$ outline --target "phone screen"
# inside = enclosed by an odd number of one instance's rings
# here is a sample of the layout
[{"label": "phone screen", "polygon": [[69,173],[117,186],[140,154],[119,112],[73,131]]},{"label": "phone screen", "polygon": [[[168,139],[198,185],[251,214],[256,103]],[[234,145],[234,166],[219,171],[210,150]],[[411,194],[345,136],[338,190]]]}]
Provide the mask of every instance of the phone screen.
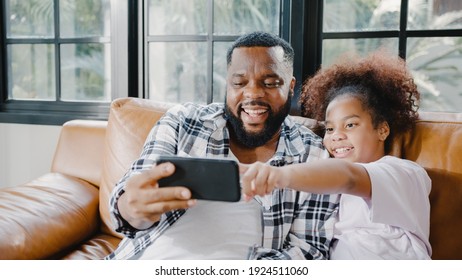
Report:
[{"label": "phone screen", "polygon": [[197,199],[221,201],[235,202],[240,200],[241,194],[238,165],[236,161],[223,159],[198,158],[171,156],[159,156],[157,163],[170,162],[175,165],[175,172],[172,176],[164,178],[158,181],[160,187],[173,186],[184,186],[191,190],[193,198]]}]

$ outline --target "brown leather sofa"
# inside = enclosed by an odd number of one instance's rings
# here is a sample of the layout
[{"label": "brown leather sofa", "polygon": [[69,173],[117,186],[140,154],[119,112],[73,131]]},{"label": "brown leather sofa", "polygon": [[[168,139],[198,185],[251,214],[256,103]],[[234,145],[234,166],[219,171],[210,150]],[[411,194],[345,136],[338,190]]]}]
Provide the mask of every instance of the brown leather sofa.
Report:
[{"label": "brown leather sofa", "polygon": [[[113,186],[139,154],[145,139],[150,129],[171,104],[132,98],[124,98],[113,101],[108,121],[92,121],[76,120],[68,122],[63,125],[50,172],[26,184],[0,189],[0,259],[100,259],[113,250],[120,241],[121,236],[112,230],[108,212],[108,199]],[[462,114],[422,112],[416,131],[397,140],[393,148],[393,154],[416,161],[427,169],[432,180],[433,187],[430,195],[431,205],[431,228],[430,241],[433,247],[433,259],[462,259],[462,159]],[[314,121],[300,118],[306,125],[312,125]]]}]

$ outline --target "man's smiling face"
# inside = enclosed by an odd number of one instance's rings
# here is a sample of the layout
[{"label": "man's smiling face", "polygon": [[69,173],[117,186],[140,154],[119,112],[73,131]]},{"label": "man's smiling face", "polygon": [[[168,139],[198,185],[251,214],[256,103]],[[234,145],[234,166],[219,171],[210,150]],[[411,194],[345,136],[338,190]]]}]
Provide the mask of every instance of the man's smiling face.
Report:
[{"label": "man's smiling face", "polygon": [[284,119],[288,114],[290,110],[291,97],[295,83],[291,68],[287,66],[283,59],[284,54],[282,48],[278,47],[243,47],[234,49],[231,63],[228,68],[227,83],[226,106],[226,112],[239,142],[248,147],[255,147],[264,144],[278,132]]}]

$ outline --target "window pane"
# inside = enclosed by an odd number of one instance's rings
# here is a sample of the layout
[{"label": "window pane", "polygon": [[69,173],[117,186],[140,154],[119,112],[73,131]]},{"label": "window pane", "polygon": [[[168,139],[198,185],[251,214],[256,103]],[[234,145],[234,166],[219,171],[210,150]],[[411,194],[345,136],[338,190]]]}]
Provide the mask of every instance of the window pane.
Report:
[{"label": "window pane", "polygon": [[22,0],[8,0],[6,5],[7,9],[6,13],[7,17],[7,36],[12,38],[25,37],[50,37],[54,35],[54,16],[53,0],[30,0],[26,1]]},{"label": "window pane", "polygon": [[213,70],[213,102],[225,102],[226,84],[227,67],[226,60],[226,56],[227,50],[232,44],[232,42],[215,42],[214,45]]},{"label": "window pane", "polygon": [[258,30],[279,34],[280,18],[281,9],[279,0],[214,0],[214,33],[222,35],[237,35]]},{"label": "window pane", "polygon": [[110,101],[111,97],[110,94],[111,90],[110,85],[111,77],[110,48],[109,44],[67,44],[61,46],[61,99],[68,101]]},{"label": "window pane", "polygon": [[341,39],[323,40],[323,47],[322,62],[323,68],[334,63],[337,58],[347,52],[356,53],[360,55],[364,55],[371,52],[376,50],[382,48],[392,53],[396,53],[398,55],[398,38],[371,38],[369,39]]},{"label": "window pane", "polygon": [[407,45],[407,63],[412,70],[415,81],[422,95],[420,108],[423,110],[436,111],[462,111],[462,38],[445,38],[439,37],[437,38],[409,38]]},{"label": "window pane", "polygon": [[65,1],[60,1],[60,31],[62,37],[76,37],[99,36],[110,36],[110,4],[109,0],[67,0]]},{"label": "window pane", "polygon": [[400,13],[401,0],[324,0],[323,32],[367,31],[390,30],[399,30]]},{"label": "window pane", "polygon": [[149,77],[149,98],[161,101],[181,103],[190,101],[200,103],[207,103],[207,43],[203,42],[188,42],[186,43],[149,43],[149,72],[146,77]]},{"label": "window pane", "polygon": [[416,0],[409,0],[409,6],[408,29],[429,29],[433,30],[438,29],[457,29],[462,27],[462,1],[458,0],[436,0],[432,1]]},{"label": "window pane", "polygon": [[190,0],[186,1],[182,0],[149,0],[148,5],[148,19],[149,23],[148,30],[148,35],[191,35],[206,34],[207,12],[207,1],[201,0]]},{"label": "window pane", "polygon": [[9,98],[14,99],[55,100],[55,61],[54,46],[45,44],[22,44],[20,45],[7,45],[9,72],[8,78],[9,90]]}]

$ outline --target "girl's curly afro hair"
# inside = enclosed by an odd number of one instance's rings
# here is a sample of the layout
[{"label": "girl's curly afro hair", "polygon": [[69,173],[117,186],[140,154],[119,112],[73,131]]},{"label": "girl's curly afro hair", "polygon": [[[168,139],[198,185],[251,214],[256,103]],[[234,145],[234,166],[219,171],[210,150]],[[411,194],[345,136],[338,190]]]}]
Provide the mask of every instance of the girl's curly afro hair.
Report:
[{"label": "girl's curly afro hair", "polygon": [[315,75],[304,82],[299,102],[301,106],[301,115],[310,118],[320,121],[324,121],[327,105],[339,95],[348,94],[360,99],[364,107],[371,115],[374,127],[384,121],[388,123],[391,132],[384,146],[387,151],[395,135],[399,135],[413,128],[418,116],[417,112],[420,95],[412,77],[406,66],[405,61],[400,58],[381,51],[377,51],[363,58],[352,55],[344,57],[341,61],[325,69],[319,70]]}]

